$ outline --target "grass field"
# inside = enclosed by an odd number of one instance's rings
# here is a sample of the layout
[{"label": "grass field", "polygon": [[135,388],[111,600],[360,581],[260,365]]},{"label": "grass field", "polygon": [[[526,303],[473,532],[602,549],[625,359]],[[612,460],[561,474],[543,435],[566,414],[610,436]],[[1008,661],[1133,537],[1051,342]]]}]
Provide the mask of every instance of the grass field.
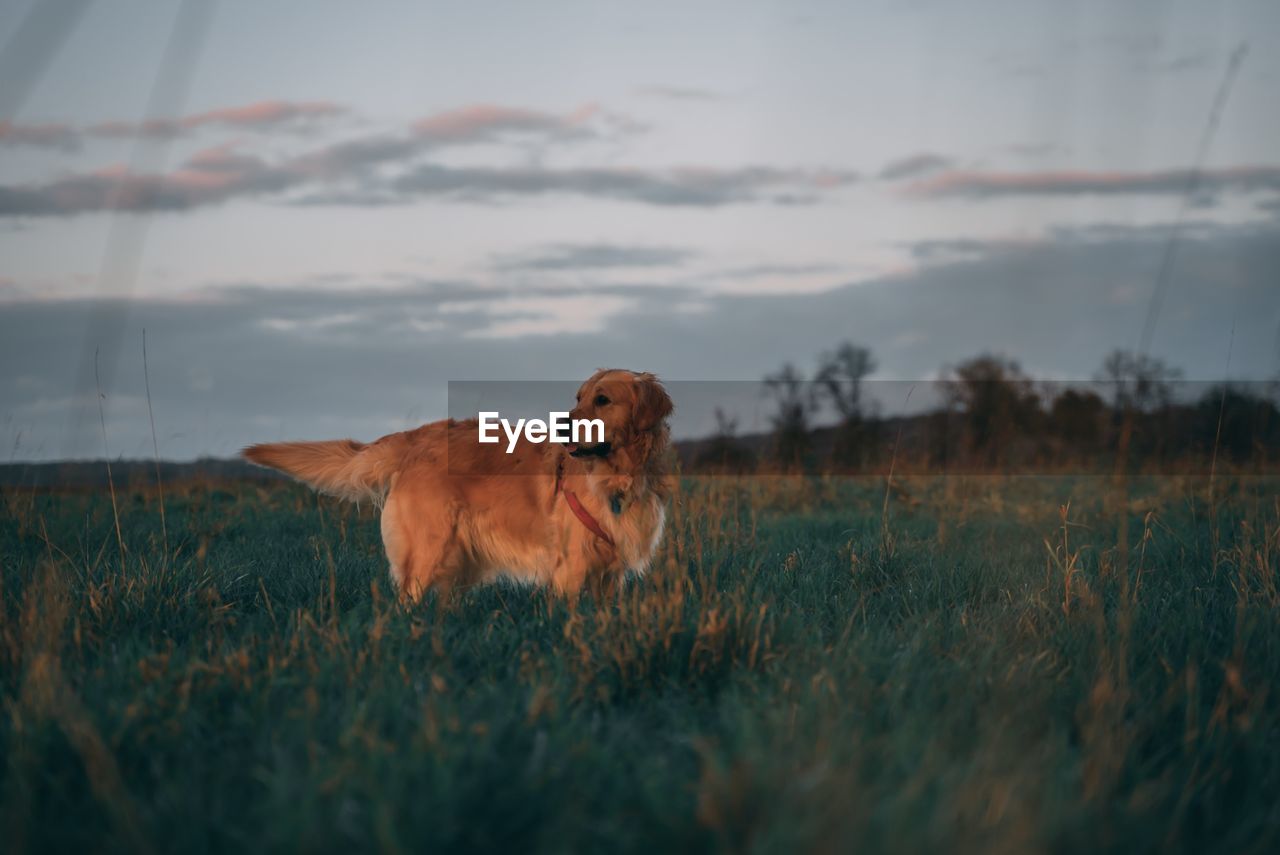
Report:
[{"label": "grass field", "polygon": [[1280,507],[1276,481],[1245,477],[1139,479],[1123,492],[1103,478],[1001,478],[907,478],[886,494],[884,480],[773,477],[688,479],[655,571],[613,602],[567,605],[538,590],[496,585],[407,609],[389,593],[374,510],[338,505],[295,487],[244,484],[170,486],[163,530],[155,493],[121,492],[118,539],[109,495],[8,492],[0,525],[0,680],[4,850],[45,850],[186,851],[653,851],[1272,851],[1280,842]]}]

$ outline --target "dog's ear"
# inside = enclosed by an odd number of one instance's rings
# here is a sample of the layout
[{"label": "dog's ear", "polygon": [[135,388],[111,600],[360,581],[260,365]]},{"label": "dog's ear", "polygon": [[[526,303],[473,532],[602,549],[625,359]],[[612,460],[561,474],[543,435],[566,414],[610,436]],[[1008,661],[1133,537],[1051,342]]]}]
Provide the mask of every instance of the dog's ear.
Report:
[{"label": "dog's ear", "polygon": [[597,370],[581,384],[577,391],[576,396],[579,400],[585,394],[588,388],[600,378],[603,374],[607,373],[607,369],[602,368]]},{"label": "dog's ear", "polygon": [[637,404],[633,418],[637,429],[641,431],[652,430],[673,412],[673,403],[658,378],[650,373],[641,373],[636,375],[637,391]]}]

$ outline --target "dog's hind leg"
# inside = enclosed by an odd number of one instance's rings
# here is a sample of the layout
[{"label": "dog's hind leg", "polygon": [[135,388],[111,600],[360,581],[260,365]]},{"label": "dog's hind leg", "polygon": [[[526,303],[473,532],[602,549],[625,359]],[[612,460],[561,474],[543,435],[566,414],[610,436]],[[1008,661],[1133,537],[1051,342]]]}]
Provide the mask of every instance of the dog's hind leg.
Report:
[{"label": "dog's hind leg", "polygon": [[458,532],[459,514],[457,507],[449,503],[429,502],[412,493],[392,494],[384,509],[382,525],[384,544],[391,567],[391,575],[403,597],[412,602],[417,602],[428,589],[444,590],[463,580],[467,565]]},{"label": "dog's hind leg", "polygon": [[380,524],[385,553],[389,563],[390,576],[395,589],[403,595],[405,591],[405,583],[412,557],[411,539],[402,519],[401,503],[394,491],[388,498],[382,510]]},{"label": "dog's hind leg", "polygon": [[456,532],[451,529],[446,532],[423,533],[415,539],[415,545],[408,558],[402,591],[409,600],[415,602],[429,589],[433,589],[442,595],[456,584],[464,581],[466,563],[462,554]]}]

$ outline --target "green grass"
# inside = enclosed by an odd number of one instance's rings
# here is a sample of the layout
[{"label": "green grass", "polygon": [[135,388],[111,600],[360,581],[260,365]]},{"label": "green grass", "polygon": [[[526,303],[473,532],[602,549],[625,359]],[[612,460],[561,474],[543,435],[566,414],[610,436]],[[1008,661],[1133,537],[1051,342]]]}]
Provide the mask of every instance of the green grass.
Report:
[{"label": "green grass", "polygon": [[579,851],[1268,851],[1280,842],[1280,511],[1275,480],[1220,479],[1213,496],[1203,481],[1166,477],[1117,493],[1105,479],[913,479],[894,487],[885,517],[883,481],[766,478],[689,480],[656,569],[613,602],[567,605],[541,591],[503,584],[405,608],[389,593],[375,513],[317,499],[299,488],[234,484],[169,490],[167,552],[154,494],[120,494],[122,568],[109,496],[9,492],[0,526],[0,790],[5,851],[67,850],[298,851],[398,850]]}]

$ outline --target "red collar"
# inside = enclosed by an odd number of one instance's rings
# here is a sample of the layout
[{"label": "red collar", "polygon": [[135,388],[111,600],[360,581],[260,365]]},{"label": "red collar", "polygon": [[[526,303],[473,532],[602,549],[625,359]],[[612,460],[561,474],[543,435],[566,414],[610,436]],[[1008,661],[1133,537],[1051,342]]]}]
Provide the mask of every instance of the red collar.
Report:
[{"label": "red collar", "polygon": [[563,487],[562,482],[562,463],[557,469],[556,492],[562,492],[571,511],[585,527],[611,547],[615,547],[615,542],[609,534],[582,504],[573,492]]}]

